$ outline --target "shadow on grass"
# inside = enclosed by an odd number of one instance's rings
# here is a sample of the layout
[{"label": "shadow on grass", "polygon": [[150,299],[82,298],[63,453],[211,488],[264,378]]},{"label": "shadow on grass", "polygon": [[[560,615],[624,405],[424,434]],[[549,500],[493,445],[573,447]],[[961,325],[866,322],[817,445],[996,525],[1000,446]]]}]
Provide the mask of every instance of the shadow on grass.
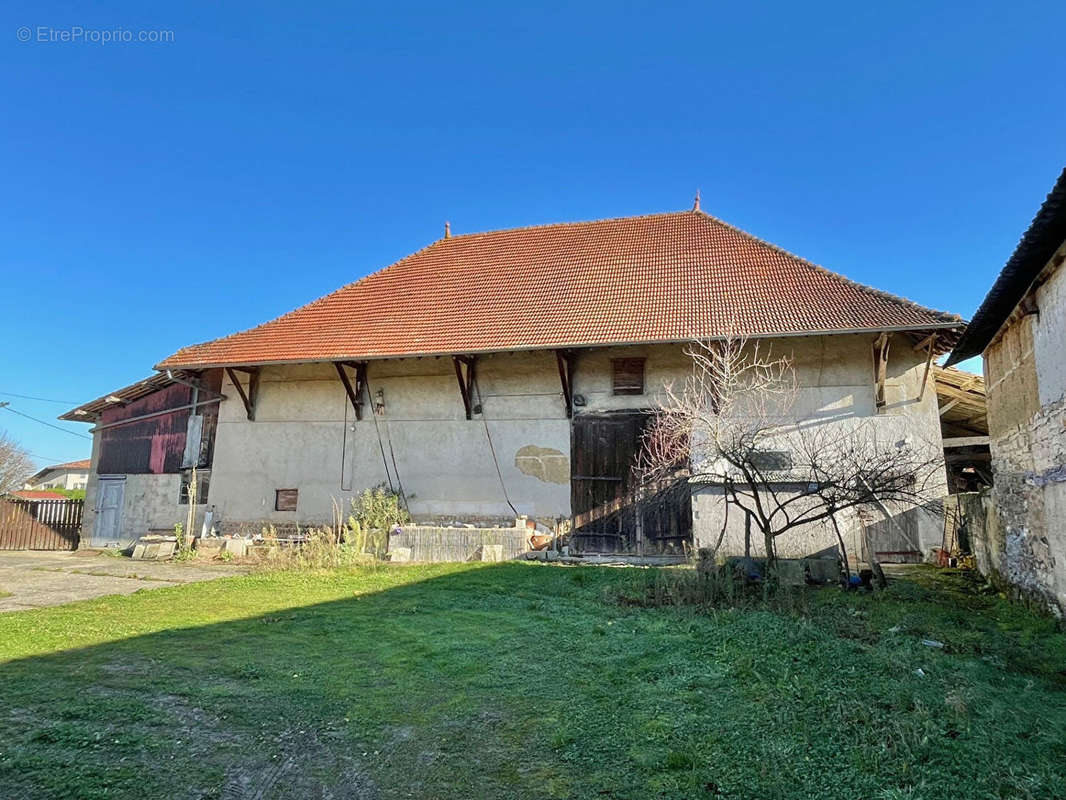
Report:
[{"label": "shadow on grass", "polygon": [[[920,644],[916,628],[861,641],[809,620],[758,610],[696,612],[623,606],[614,599],[647,577],[647,571],[506,564],[383,568],[339,573],[252,575],[6,616],[0,620],[1,654],[14,659],[0,666],[0,797],[378,798],[393,797],[826,797],[1053,796],[1066,780],[1066,697],[1051,684],[973,655],[931,651]],[[830,614],[869,620],[885,609],[839,596]],[[904,596],[898,608],[918,613]]]}]

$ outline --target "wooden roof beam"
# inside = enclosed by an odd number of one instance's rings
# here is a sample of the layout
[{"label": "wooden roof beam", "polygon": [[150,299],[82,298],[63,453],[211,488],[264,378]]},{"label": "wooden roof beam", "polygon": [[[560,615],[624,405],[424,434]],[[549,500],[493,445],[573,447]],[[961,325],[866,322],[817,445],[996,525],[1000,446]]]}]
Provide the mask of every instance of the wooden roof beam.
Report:
[{"label": "wooden roof beam", "polygon": [[[248,421],[254,421],[255,417],[259,388],[260,369],[256,367],[226,367],[226,372],[239,395],[245,408]],[[243,372],[248,375],[248,385],[247,390],[242,385],[236,373],[238,371]]]},{"label": "wooden roof beam", "polygon": [[480,408],[473,403],[473,388],[476,377],[476,356],[453,355],[453,363],[465,411],[466,419],[471,420],[474,413],[480,413]]}]

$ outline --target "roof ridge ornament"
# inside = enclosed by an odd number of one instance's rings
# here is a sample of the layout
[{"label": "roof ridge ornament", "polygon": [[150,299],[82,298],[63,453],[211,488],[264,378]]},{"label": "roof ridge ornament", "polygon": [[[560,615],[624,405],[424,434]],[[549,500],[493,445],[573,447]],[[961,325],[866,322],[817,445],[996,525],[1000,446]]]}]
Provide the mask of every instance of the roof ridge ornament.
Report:
[{"label": "roof ridge ornament", "polygon": [[701,193],[698,188],[695,196],[692,211],[701,211]]},{"label": "roof ridge ornament", "polygon": [[451,234],[450,223],[449,221],[445,221],[444,228],[445,229],[444,236],[445,239],[451,238]]}]

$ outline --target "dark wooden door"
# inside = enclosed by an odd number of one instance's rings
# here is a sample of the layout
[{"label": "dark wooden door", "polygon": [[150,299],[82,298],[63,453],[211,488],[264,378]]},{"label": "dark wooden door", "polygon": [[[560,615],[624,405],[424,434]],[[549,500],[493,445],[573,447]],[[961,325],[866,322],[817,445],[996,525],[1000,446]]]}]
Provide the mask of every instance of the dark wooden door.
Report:
[{"label": "dark wooden door", "polygon": [[577,552],[647,554],[681,552],[691,539],[691,509],[687,482],[660,490],[636,503],[637,482],[634,467],[642,442],[642,436],[651,416],[645,412],[577,415],[573,420],[571,443],[571,505],[574,523],[571,545]]}]

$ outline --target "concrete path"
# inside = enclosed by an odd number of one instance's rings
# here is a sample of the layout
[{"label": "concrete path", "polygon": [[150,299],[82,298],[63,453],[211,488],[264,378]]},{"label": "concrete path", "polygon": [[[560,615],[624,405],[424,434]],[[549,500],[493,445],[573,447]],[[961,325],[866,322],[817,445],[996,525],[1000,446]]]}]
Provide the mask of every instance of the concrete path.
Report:
[{"label": "concrete path", "polygon": [[0,596],[0,613],[25,609],[58,605],[104,595],[129,594],[142,589],[155,589],[183,583],[204,581],[245,572],[246,568],[222,564],[217,565],[158,562],[120,558],[88,551],[61,552],[0,551]]}]

